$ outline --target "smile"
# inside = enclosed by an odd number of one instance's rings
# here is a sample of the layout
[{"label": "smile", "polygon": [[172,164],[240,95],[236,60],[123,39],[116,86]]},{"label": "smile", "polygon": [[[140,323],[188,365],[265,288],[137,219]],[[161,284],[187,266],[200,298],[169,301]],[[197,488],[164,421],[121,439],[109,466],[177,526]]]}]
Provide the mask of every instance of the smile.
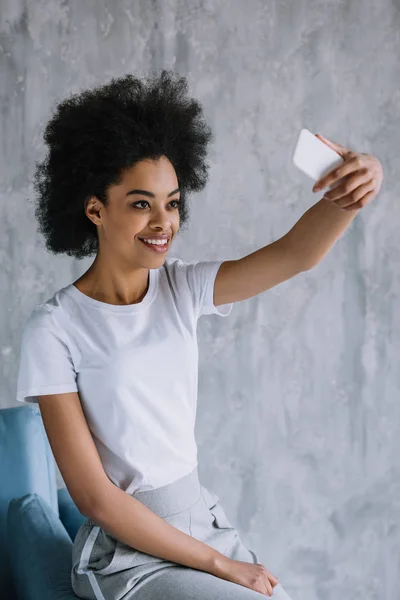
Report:
[{"label": "smile", "polygon": [[170,240],[166,241],[166,243],[162,244],[153,244],[145,241],[139,238],[139,240],[145,247],[154,252],[159,253],[163,253],[167,251],[169,247],[170,243]]}]

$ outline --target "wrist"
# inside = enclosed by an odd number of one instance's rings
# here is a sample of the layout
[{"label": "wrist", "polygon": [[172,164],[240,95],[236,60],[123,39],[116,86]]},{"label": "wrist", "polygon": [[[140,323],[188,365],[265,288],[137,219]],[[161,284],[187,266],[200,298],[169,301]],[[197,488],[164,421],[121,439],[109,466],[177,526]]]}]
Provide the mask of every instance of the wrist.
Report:
[{"label": "wrist", "polygon": [[210,573],[218,577],[221,577],[229,571],[230,563],[231,565],[232,560],[223,554],[216,551],[211,558]]}]

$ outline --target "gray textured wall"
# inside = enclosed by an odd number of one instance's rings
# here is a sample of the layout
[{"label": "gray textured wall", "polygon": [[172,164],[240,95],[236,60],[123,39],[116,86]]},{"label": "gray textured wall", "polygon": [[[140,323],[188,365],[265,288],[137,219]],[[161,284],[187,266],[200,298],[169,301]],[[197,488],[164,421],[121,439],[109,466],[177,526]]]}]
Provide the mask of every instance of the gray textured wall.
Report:
[{"label": "gray textured wall", "polygon": [[321,195],[311,193],[312,182],[293,167],[290,159],[299,129],[304,126],[356,150],[376,154],[384,165],[385,179],[379,196],[363,210],[319,266],[252,299],[236,304],[229,318],[204,317],[199,321],[200,375],[197,431],[200,473],[205,483],[215,490],[247,543],[259,552],[266,567],[279,577],[294,600],[400,599],[400,449],[399,356],[400,352],[399,203],[400,10],[398,1],[230,1],[42,1],[1,0],[1,94],[2,102],[0,235],[1,329],[1,407],[16,405],[14,399],[22,323],[33,307],[82,274],[91,263],[47,254],[33,219],[30,178],[35,160],[42,156],[42,130],[54,103],[66,95],[130,71],[140,74],[151,69],[173,68],[188,78],[192,93],[202,101],[217,141],[212,149],[210,181],[205,191],[194,198],[192,224],[170,252],[187,260],[241,257],[283,235]]}]

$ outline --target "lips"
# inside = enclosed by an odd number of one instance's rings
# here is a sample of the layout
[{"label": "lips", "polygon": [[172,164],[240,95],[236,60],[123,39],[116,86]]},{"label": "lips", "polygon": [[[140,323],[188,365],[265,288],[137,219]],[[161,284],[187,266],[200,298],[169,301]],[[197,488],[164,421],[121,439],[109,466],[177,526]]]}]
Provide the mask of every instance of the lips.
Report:
[{"label": "lips", "polygon": [[142,241],[143,245],[148,249],[156,253],[163,253],[167,251],[169,247],[170,244],[169,239],[165,244],[161,245],[151,244],[144,241],[143,239],[139,238],[140,241]]},{"label": "lips", "polygon": [[147,237],[149,238],[143,237],[145,238],[140,238],[138,239],[145,240],[149,240],[147,239],[156,240],[166,240],[170,239],[167,237],[163,238],[153,237]]}]

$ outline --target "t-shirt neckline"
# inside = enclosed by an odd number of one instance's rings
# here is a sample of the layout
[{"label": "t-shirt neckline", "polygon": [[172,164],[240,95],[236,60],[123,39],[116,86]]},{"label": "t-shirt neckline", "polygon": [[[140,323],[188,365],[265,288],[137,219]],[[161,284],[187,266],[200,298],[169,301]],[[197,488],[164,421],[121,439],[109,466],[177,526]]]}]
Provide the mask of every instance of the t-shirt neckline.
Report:
[{"label": "t-shirt neckline", "polygon": [[75,298],[79,303],[93,308],[94,307],[109,313],[129,314],[138,313],[147,308],[154,299],[157,291],[158,283],[158,269],[149,269],[149,287],[145,296],[140,302],[126,305],[116,305],[100,301],[90,297],[82,292],[72,283],[71,283],[64,288],[64,292]]}]

